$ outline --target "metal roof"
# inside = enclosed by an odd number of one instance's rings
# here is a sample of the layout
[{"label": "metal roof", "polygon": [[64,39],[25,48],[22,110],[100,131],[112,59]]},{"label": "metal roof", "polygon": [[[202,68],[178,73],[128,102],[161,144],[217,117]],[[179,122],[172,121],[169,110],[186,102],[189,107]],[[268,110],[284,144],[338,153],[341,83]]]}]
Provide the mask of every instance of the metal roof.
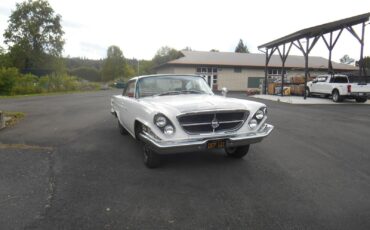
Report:
[{"label": "metal roof", "polygon": [[[164,65],[180,65],[213,66],[227,66],[234,67],[238,66],[243,67],[258,67],[265,68],[265,54],[253,53],[218,52],[192,51],[181,51],[185,56],[171,61]],[[311,56],[309,63],[309,68],[326,70],[328,67],[328,59],[321,57]],[[304,57],[302,56],[290,55],[287,59],[285,66],[288,68],[304,68]],[[357,70],[358,68],[350,65],[333,62],[333,68],[336,70]],[[282,65],[280,57],[277,55],[273,55],[269,63],[269,67],[276,67],[281,68]],[[157,67],[160,68],[161,66]]]},{"label": "metal roof", "polygon": [[334,31],[347,27],[359,24],[360,23],[368,21],[370,17],[370,13],[367,13],[363,14],[348,18],[316,26],[304,29],[288,35],[270,42],[266,43],[257,47],[260,49],[261,48],[272,48],[283,44],[286,43],[298,40],[303,38],[310,37],[308,38],[319,36],[323,34],[325,34],[329,32]]}]

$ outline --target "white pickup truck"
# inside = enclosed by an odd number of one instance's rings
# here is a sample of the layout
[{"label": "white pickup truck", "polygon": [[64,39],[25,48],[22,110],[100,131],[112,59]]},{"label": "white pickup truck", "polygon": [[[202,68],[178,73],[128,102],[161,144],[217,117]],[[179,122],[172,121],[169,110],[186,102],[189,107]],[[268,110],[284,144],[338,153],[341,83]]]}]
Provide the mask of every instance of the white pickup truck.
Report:
[{"label": "white pickup truck", "polygon": [[333,102],[342,102],[345,98],[350,99],[355,99],[359,103],[363,103],[367,101],[367,96],[370,95],[370,84],[364,83],[359,83],[358,77],[352,77],[344,75],[320,75],[315,79],[307,83],[306,94],[307,96],[316,95],[332,96]]}]

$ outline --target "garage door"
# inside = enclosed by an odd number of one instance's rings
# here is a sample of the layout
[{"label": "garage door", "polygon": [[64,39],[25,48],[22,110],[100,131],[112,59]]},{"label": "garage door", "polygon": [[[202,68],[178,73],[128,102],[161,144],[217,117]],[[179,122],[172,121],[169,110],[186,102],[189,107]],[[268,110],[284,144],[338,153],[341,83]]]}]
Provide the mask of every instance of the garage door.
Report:
[{"label": "garage door", "polygon": [[261,77],[248,77],[248,88],[259,88],[260,84],[260,80],[265,78]]}]

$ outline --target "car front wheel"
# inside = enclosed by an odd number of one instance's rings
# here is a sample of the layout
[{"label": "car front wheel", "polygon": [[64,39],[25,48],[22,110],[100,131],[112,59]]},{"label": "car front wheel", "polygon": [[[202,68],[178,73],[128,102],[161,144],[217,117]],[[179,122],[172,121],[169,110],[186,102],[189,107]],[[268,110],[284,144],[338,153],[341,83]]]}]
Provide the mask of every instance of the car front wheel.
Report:
[{"label": "car front wheel", "polygon": [[159,155],[151,148],[147,145],[144,145],[143,150],[143,156],[144,164],[149,168],[157,168],[160,164],[160,155]]},{"label": "car front wheel", "polygon": [[229,157],[237,158],[241,158],[245,156],[248,153],[250,145],[244,145],[246,146],[232,147],[227,147],[226,146],[225,151]]},{"label": "car front wheel", "polygon": [[332,98],[334,102],[339,102],[343,101],[343,97],[341,96],[340,95],[338,90],[334,90],[332,94]]},{"label": "car front wheel", "polygon": [[311,96],[309,88],[307,86],[306,91],[306,97],[310,97]]}]

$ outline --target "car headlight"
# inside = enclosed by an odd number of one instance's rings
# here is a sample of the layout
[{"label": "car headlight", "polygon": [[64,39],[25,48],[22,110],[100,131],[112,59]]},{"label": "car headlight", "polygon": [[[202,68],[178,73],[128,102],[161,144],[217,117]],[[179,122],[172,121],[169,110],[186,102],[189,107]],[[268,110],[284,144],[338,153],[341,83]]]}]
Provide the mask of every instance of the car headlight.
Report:
[{"label": "car headlight", "polygon": [[162,128],[167,124],[167,120],[164,116],[160,115],[159,115],[155,117],[155,123],[158,127]]},{"label": "car headlight", "polygon": [[168,125],[166,126],[165,126],[164,130],[164,134],[168,135],[172,135],[174,132],[174,127],[172,125]]},{"label": "car headlight", "polygon": [[251,129],[255,129],[258,125],[258,123],[256,119],[251,119],[249,122],[249,126]]},{"label": "car headlight", "polygon": [[261,109],[257,111],[255,115],[255,117],[259,120],[263,119],[265,115],[263,109],[262,111]]},{"label": "car headlight", "polygon": [[250,120],[248,124],[251,129],[255,129],[265,117],[267,113],[267,108],[265,107],[263,107],[258,110],[257,111],[254,115],[252,119]]},{"label": "car headlight", "polygon": [[175,132],[175,128],[171,121],[164,115],[160,113],[155,115],[153,121],[154,123],[164,134],[169,135],[169,136],[174,134]]}]

